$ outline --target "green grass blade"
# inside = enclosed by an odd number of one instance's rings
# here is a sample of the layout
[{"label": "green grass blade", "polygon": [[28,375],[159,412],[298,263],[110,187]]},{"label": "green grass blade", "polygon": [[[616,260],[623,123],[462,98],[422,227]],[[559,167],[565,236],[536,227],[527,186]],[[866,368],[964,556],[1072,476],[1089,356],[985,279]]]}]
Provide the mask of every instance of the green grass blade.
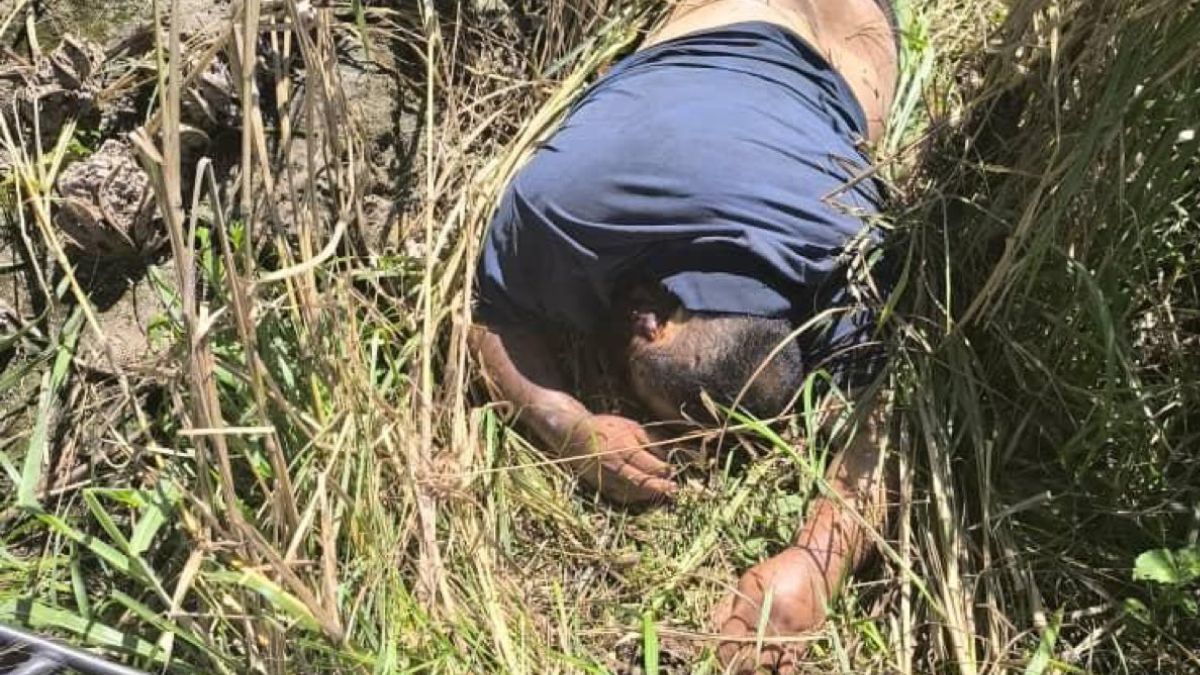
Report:
[{"label": "green grass blade", "polygon": [[34,428],[29,440],[18,490],[18,506],[34,506],[38,505],[37,490],[42,483],[44,467],[49,451],[49,439],[51,422],[57,415],[59,404],[59,395],[67,379],[83,319],[83,313],[77,309],[66,321],[61,332],[54,364],[51,370],[43,375],[42,386]]},{"label": "green grass blade", "polygon": [[219,660],[218,656],[214,654],[204,640],[178,623],[163,616],[161,612],[157,612],[131,596],[119,590],[114,589],[111,594],[112,599],[127,609],[147,625],[163,633],[168,633],[186,642],[210,657]]},{"label": "green grass blade", "polygon": [[12,388],[28,374],[46,365],[53,358],[53,350],[47,350],[47,351],[25,362],[15,365],[10,365],[4,372],[0,373],[0,395]]},{"label": "green grass blade", "polygon": [[32,630],[41,632],[52,630],[69,632],[79,638],[86,644],[101,647],[154,662],[161,661],[162,653],[157,646],[137,636],[59,608],[52,607],[39,602],[23,600],[0,601],[0,620],[28,627]]},{"label": "green grass blade", "polygon": [[48,453],[47,440],[49,419],[54,411],[54,394],[51,384],[51,374],[47,372],[43,374],[36,420],[28,443],[18,488],[18,505],[38,507],[37,491],[42,482],[43,464]]},{"label": "green grass blade", "polygon": [[[170,599],[151,566],[139,557],[131,557],[117,548],[90,535],[83,533],[58,516],[35,509],[31,511],[37,519],[54,531],[90,551],[118,572],[132,579],[141,581],[162,598]],[[123,537],[119,540],[127,545]]]},{"label": "green grass blade", "polygon": [[178,494],[170,481],[160,481],[158,491],[154,493],[143,493],[142,496],[146,498],[141,515],[134,527],[129,542],[131,554],[139,556],[147,551],[150,547],[161,528],[168,522],[178,500]]},{"label": "green grass blade", "polygon": [[280,613],[307,630],[316,632],[320,630],[318,622],[303,602],[269,579],[256,571],[247,569],[239,571],[220,571],[210,572],[204,575],[211,581],[222,584],[244,588],[258,594]]},{"label": "green grass blade", "polygon": [[659,638],[653,614],[648,611],[642,614],[643,662],[645,675],[658,675],[660,663],[660,649]]},{"label": "green grass blade", "polygon": [[69,563],[72,593],[77,607],[82,616],[89,619],[93,618],[92,605],[88,596],[86,580],[80,562],[79,556],[73,555]]},{"label": "green grass blade", "polygon": [[131,549],[129,542],[116,524],[111,515],[107,512],[99,501],[94,490],[84,490],[82,494],[85,503],[96,520],[115,543],[118,549],[128,555]]},{"label": "green grass blade", "polygon": [[1061,626],[1063,614],[1060,609],[1054,615],[1052,619],[1043,631],[1039,647],[1028,663],[1024,672],[1025,675],[1042,675],[1050,665]]},{"label": "green grass blade", "polygon": [[14,485],[19,485],[21,481],[21,472],[13,463],[6,453],[0,450],[0,467],[5,473],[9,481]]}]

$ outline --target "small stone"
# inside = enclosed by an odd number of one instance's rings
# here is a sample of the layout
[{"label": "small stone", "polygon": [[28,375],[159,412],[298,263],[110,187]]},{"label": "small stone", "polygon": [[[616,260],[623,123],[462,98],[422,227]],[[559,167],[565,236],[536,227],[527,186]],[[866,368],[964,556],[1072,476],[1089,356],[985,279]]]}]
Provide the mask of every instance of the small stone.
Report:
[{"label": "small stone", "polygon": [[360,232],[369,253],[374,254],[382,253],[388,249],[392,233],[396,226],[398,215],[395,202],[380,195],[366,195],[363,199],[363,220],[360,224]]},{"label": "small stone", "polygon": [[20,116],[26,123],[32,124],[36,117],[43,143],[52,143],[67,118],[83,119],[97,112],[95,98],[99,87],[95,76],[103,59],[103,51],[95,44],[66,35],[52,52],[38,60],[35,66],[19,67],[0,74],[7,79],[19,78],[20,82],[14,94]]},{"label": "small stone", "polygon": [[61,198],[55,222],[83,255],[90,257],[121,257],[150,255],[161,247],[165,239],[150,188],[149,178],[136,162],[130,148],[121,141],[110,139],[95,154],[66,168],[59,177],[57,187]]},{"label": "small stone", "polygon": [[[103,50],[93,43],[80,40],[69,34],[63,37],[59,45],[45,60],[43,68],[47,70],[50,77],[43,76],[43,81],[49,81],[52,77],[62,88],[75,90],[83,88],[97,71],[104,58]],[[42,75],[42,67],[38,73]]]},{"label": "small stone", "polygon": [[227,65],[219,60],[214,60],[207,70],[198,77],[193,85],[185,92],[181,105],[182,118],[184,122],[200,129],[236,128],[240,123],[240,105],[236,95],[232,76]]}]

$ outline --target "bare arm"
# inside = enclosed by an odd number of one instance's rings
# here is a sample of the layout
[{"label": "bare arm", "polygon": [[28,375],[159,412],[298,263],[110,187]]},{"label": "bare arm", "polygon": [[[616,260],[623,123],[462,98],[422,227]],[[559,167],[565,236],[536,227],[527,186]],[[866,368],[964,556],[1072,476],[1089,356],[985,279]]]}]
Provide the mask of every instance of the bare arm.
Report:
[{"label": "bare arm", "polygon": [[895,466],[886,461],[886,406],[879,404],[870,409],[854,436],[826,471],[826,481],[834,495],[818,497],[805,524],[798,533],[793,546],[805,551],[825,573],[825,593],[831,596],[847,575],[861,567],[871,551],[870,531],[883,529],[887,522],[889,495],[897,492]]},{"label": "bare arm", "polygon": [[826,619],[826,605],[849,575],[860,569],[872,550],[870,532],[886,527],[889,494],[896,491],[895,467],[886,461],[886,406],[876,404],[866,415],[852,439],[826,471],[826,481],[833,494],[817,498],[791,547],[748,570],[739,581],[737,589],[719,610],[715,619],[724,635],[740,639],[723,643],[718,650],[723,661],[734,666],[733,672],[750,672],[756,663],[772,667],[781,673],[793,673],[800,650],[774,645],[764,647],[756,656],[753,645],[739,640],[756,635],[766,598],[770,595],[767,636],[789,636],[815,629]]},{"label": "bare arm", "polygon": [[541,441],[554,448],[561,447],[572,429],[590,414],[583,404],[565,392],[562,375],[554,363],[545,340],[539,333],[526,329],[509,329],[497,331],[476,324],[472,329],[470,337],[471,347],[479,360],[496,394],[514,407],[518,420],[529,427]]},{"label": "bare arm", "polygon": [[612,415],[594,415],[581,403],[566,392],[562,376],[541,333],[527,328],[494,329],[477,325],[472,328],[470,339],[472,350],[476,355],[498,398],[513,405],[518,421],[530,429],[551,453],[581,460],[571,464],[583,480],[599,490],[608,498],[623,503],[636,503],[670,498],[677,486],[669,480],[670,468],[646,449],[650,442],[641,426],[632,420]]}]

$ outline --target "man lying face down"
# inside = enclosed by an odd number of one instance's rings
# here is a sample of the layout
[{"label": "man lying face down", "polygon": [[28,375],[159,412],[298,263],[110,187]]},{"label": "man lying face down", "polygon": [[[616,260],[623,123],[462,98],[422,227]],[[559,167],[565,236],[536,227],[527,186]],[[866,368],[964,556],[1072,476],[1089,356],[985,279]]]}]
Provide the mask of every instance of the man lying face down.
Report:
[{"label": "man lying face down", "polygon": [[[696,420],[714,422],[707,401],[769,420],[789,411],[807,375],[821,368],[851,392],[868,380],[880,364],[872,313],[853,302],[847,261],[880,241],[867,222],[881,201],[860,144],[878,139],[895,90],[896,50],[891,11],[872,0],[685,0],[639,51],[610,70],[576,103],[558,130],[509,184],[485,241],[477,275],[478,296],[472,346],[495,389],[550,452],[569,458],[583,479],[610,499],[624,504],[670,500],[676,489],[671,468],[653,449],[644,428],[633,419],[590,412],[567,390],[546,338],[564,328],[595,336],[599,349],[616,330],[630,389],[653,421]],[[821,625],[831,593],[868,553],[868,529],[882,523],[886,490],[877,407],[842,451],[826,477],[833,494],[817,499],[791,547],[747,571],[714,615],[723,637],[718,654],[739,673],[761,666],[790,673],[802,650],[785,641],[755,645],[760,620],[766,611],[766,636],[792,636]]]}]

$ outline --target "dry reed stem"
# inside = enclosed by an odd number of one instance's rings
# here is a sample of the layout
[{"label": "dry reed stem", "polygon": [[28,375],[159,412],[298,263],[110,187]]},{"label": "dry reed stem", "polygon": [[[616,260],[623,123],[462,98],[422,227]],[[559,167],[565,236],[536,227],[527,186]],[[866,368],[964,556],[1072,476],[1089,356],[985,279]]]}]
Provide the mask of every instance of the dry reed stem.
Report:
[{"label": "dry reed stem", "polygon": [[[422,281],[422,334],[418,370],[418,384],[414,405],[419,424],[418,445],[407,448],[409,478],[414,481],[421,530],[420,575],[419,592],[432,604],[440,601],[443,608],[450,609],[453,605],[446,578],[436,527],[437,502],[435,496],[419,482],[419,477],[431,472],[434,447],[434,380],[433,349],[438,340],[433,303],[433,279],[436,262],[431,252],[425,256],[425,269]],[[427,173],[427,200],[424,216],[425,242],[432,241],[435,228],[434,169],[436,92],[436,67],[440,58],[441,39],[438,12],[431,0],[422,0],[420,7],[425,33],[426,98],[425,103],[426,131],[424,159]]]}]

